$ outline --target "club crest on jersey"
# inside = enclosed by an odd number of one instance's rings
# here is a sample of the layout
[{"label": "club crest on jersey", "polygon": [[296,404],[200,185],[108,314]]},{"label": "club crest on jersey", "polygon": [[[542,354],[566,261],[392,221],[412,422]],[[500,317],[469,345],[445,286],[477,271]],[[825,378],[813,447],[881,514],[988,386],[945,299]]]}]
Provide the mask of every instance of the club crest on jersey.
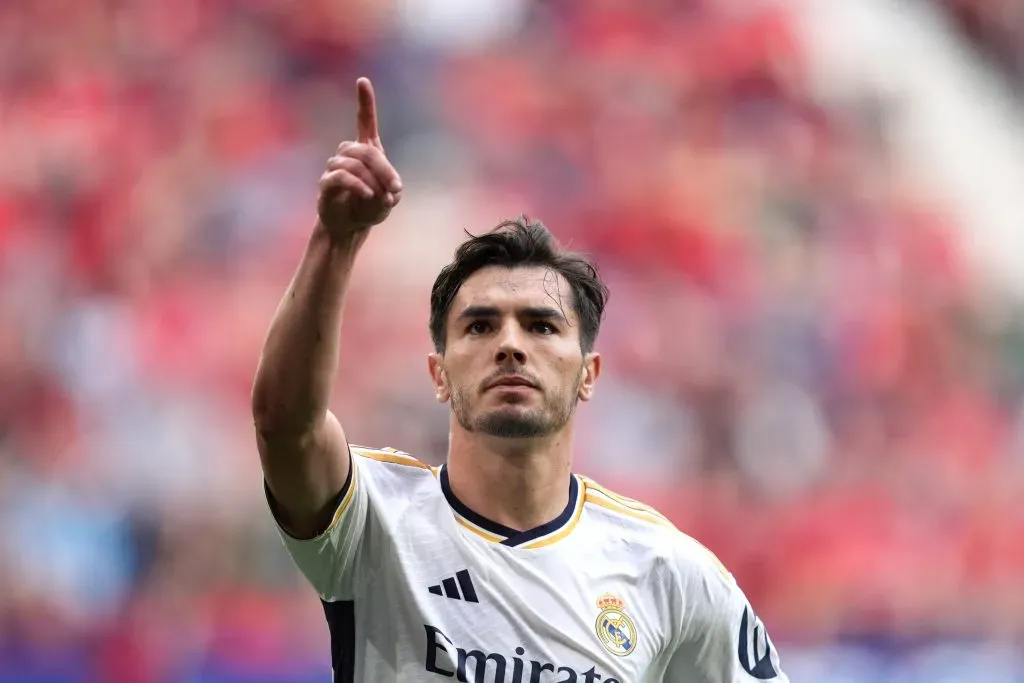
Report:
[{"label": "club crest on jersey", "polygon": [[606,593],[596,601],[600,611],[595,624],[596,633],[601,643],[607,651],[618,656],[627,656],[635,649],[637,642],[637,632],[634,622],[625,612],[625,604],[620,598]]}]

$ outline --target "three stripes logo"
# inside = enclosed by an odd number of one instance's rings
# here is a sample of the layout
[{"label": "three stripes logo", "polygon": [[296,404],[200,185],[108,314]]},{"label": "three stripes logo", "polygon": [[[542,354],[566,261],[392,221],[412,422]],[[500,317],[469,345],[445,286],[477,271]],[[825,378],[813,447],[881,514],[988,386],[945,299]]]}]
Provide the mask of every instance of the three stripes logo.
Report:
[{"label": "three stripes logo", "polygon": [[464,600],[467,602],[478,603],[479,601],[468,570],[464,569],[457,572],[454,577],[449,577],[444,579],[440,584],[431,586],[427,589],[432,594],[458,600]]}]

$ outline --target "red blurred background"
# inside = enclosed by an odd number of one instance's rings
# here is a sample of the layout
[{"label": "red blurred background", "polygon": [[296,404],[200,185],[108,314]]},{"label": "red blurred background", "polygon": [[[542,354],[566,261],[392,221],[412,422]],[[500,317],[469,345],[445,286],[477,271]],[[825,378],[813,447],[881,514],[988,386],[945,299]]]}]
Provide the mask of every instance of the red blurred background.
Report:
[{"label": "red blurred background", "polygon": [[[257,682],[326,680],[329,643],[316,598],[290,565],[264,508],[247,400],[262,337],[311,227],[319,170],[338,142],[354,134],[354,78],[368,74],[376,86],[384,142],[409,190],[397,214],[370,239],[346,316],[338,409],[354,442],[400,448],[434,464],[445,457],[446,409],[432,403],[425,363],[428,286],[461,237],[523,212],[546,223],[564,243],[594,255],[613,293],[599,345],[607,367],[596,401],[583,408],[576,468],[619,492],[648,501],[713,550],[737,576],[773,633],[793,681],[949,680],[1022,681],[1024,664],[1015,653],[1024,635],[1024,328],[1019,297],[992,279],[967,247],[974,232],[895,154],[888,130],[899,96],[851,87],[825,98],[809,77],[820,70],[792,5],[717,0],[542,2],[251,0],[37,0],[0,6],[0,321],[0,682]],[[952,30],[1012,92],[1021,72],[1022,4],[949,1]]]}]

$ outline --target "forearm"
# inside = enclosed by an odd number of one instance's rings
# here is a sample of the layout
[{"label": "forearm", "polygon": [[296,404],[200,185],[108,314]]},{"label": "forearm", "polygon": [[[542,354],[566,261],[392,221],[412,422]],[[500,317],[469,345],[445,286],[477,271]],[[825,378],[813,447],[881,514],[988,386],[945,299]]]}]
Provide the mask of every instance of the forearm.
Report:
[{"label": "forearm", "polygon": [[301,437],[315,428],[325,417],[338,367],[341,321],[345,296],[356,254],[366,235],[365,231],[338,243],[319,224],[314,230],[302,260],[274,316],[263,349],[253,388],[253,412],[257,427],[265,435]]},{"label": "forearm", "polygon": [[357,140],[341,142],[320,178],[317,205],[318,224],[314,229],[301,262],[271,322],[253,385],[252,405],[257,445],[275,516],[288,533],[299,538],[312,538],[326,529],[338,507],[338,498],[352,473],[346,435],[340,423],[328,409],[338,367],[341,323],[346,293],[356,256],[370,229],[385,220],[401,198],[401,179],[386,157],[379,137],[373,91],[368,79],[358,79]]}]

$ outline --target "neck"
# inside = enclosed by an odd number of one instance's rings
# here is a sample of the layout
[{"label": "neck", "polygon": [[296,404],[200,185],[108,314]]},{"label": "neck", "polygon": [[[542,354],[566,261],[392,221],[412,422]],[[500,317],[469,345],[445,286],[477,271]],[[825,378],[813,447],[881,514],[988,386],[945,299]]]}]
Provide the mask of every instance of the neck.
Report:
[{"label": "neck", "polygon": [[529,530],[555,519],[568,503],[572,445],[571,432],[567,429],[558,434],[540,439],[502,439],[465,431],[456,424],[451,431],[447,467],[449,484],[456,497],[475,512],[495,522],[519,531]]}]

